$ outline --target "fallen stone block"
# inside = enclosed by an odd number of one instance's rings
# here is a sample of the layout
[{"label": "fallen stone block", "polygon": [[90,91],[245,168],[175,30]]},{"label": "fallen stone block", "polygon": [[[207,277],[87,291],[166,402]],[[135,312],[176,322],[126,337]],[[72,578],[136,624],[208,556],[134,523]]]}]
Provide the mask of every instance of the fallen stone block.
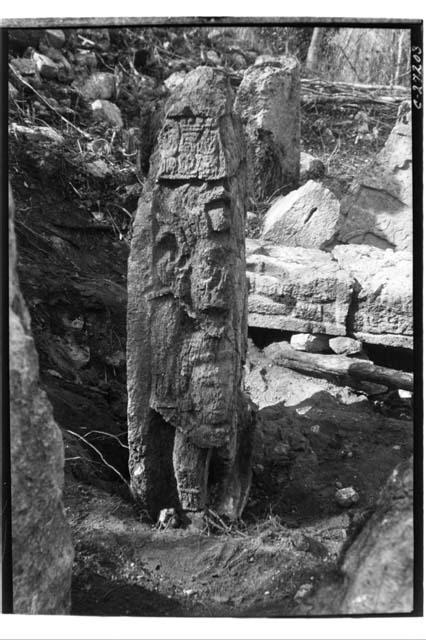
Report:
[{"label": "fallen stone block", "polygon": [[265,215],[262,236],[264,240],[278,244],[288,246],[324,249],[331,245],[338,232],[340,223],[340,203],[331,191],[319,183],[310,179],[305,185],[283,197],[277,199]]},{"label": "fallen stone block", "polygon": [[353,291],[353,279],[333,258],[330,254],[316,249],[306,249],[295,247],[282,247],[256,240],[246,240],[246,260],[248,284],[248,318],[249,326],[283,330],[292,332],[319,333],[346,336],[346,322]]},{"label": "fallen stone block", "polygon": [[389,249],[384,251],[368,245],[339,245],[333,249],[332,254],[337,260],[341,268],[356,281],[355,294],[355,301],[348,318],[348,333],[365,342],[396,347],[413,348],[412,266],[412,253],[404,251],[395,252]]}]

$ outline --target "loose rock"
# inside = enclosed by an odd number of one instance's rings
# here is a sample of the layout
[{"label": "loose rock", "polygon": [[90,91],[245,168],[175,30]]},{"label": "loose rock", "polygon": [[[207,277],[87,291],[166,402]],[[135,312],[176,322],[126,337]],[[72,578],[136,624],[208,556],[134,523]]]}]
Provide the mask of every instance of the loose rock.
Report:
[{"label": "loose rock", "polygon": [[355,504],[359,501],[359,494],[355,491],[353,487],[344,487],[336,490],[335,497],[336,501],[340,506],[345,507],[349,507]]},{"label": "loose rock", "polygon": [[297,350],[309,352],[314,353],[325,353],[329,351],[329,340],[327,336],[319,334],[315,335],[311,334],[295,334],[291,336],[290,343],[293,348]]},{"label": "loose rock", "polygon": [[122,117],[121,112],[118,106],[111,102],[107,100],[102,100],[98,99],[91,103],[91,107],[95,118],[104,121],[116,129],[120,129],[123,128],[123,121]]},{"label": "loose rock", "polygon": [[338,232],[340,221],[340,205],[333,193],[319,183],[309,180],[305,185],[287,195],[276,200],[265,216],[262,234],[262,238],[267,241],[286,246],[295,246],[324,249],[331,244]]},{"label": "loose rock", "polygon": [[318,179],[324,176],[325,172],[325,167],[322,161],[309,154],[305,152],[301,152],[300,157],[300,171],[299,182],[302,184],[308,180],[313,179]]},{"label": "loose rock", "polygon": [[92,102],[96,100],[109,100],[115,96],[116,88],[116,83],[114,74],[105,72],[94,72],[80,87],[80,91],[82,95],[88,102]]},{"label": "loose rock", "polygon": [[347,355],[362,354],[363,352],[363,344],[361,341],[353,339],[349,337],[338,337],[334,338],[329,338],[329,346],[332,351],[337,354],[343,354]]}]

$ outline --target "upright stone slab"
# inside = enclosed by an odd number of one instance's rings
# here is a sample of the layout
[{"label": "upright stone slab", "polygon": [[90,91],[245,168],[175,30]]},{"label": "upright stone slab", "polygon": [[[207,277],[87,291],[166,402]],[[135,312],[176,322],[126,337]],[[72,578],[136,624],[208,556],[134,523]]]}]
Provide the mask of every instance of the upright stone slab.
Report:
[{"label": "upright stone slab", "polygon": [[255,65],[246,70],[238,90],[235,107],[240,114],[243,122],[247,144],[249,175],[249,194],[255,203],[264,202],[275,193],[285,194],[298,186],[300,165],[300,88],[299,65],[295,58],[288,57],[275,61],[271,60],[259,65]]},{"label": "upright stone slab", "polygon": [[225,75],[213,68],[199,67],[187,75],[183,83],[176,88],[166,104],[164,124],[152,160],[148,184],[140,200],[134,226],[128,274],[128,404],[131,485],[134,494],[155,518],[162,507],[179,506],[186,511],[203,509],[207,504],[230,517],[239,517],[245,503],[250,483],[251,467],[250,459],[252,415],[242,391],[242,369],[246,354],[247,316],[244,233],[245,223],[245,157],[243,137],[239,121],[232,113],[232,95]]},{"label": "upright stone slab", "polygon": [[412,251],[412,217],[413,213],[412,192],[412,135],[411,108],[409,102],[403,102],[400,107],[397,121],[385,145],[357,181],[351,193],[342,201],[341,210],[344,217],[339,234],[339,241],[343,243],[368,244],[383,249],[389,248]]},{"label": "upright stone slab", "polygon": [[73,549],[62,503],[63,471],[63,445],[61,433],[53,418],[51,406],[44,391],[39,388],[38,358],[31,332],[29,315],[20,290],[16,270],[16,248],[13,221],[13,198],[9,187],[9,319],[10,341],[10,425],[11,447],[12,521],[13,613],[26,614],[65,614],[69,612]]}]

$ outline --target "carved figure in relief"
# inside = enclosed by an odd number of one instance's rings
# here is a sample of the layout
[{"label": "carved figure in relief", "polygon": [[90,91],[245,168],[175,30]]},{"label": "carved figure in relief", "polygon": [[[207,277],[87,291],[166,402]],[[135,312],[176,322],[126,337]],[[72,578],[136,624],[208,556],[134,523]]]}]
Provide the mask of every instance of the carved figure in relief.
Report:
[{"label": "carved figure in relief", "polygon": [[129,263],[128,356],[130,473],[133,492],[155,516],[162,507],[180,506],[185,511],[197,511],[209,506],[231,517],[239,517],[244,506],[250,485],[251,442],[254,416],[242,389],[242,369],[245,358],[247,334],[244,237],[245,221],[245,187],[244,144],[239,121],[232,112],[232,96],[225,76],[213,69],[201,67],[191,72],[166,105],[166,118],[152,162],[149,184],[139,202]]}]

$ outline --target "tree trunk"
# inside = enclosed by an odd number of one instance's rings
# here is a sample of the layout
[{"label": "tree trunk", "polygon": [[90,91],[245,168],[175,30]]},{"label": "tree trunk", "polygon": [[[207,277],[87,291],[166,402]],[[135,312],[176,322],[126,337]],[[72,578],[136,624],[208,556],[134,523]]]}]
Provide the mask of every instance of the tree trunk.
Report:
[{"label": "tree trunk", "polygon": [[314,73],[318,70],[319,60],[319,55],[323,39],[325,32],[325,28],[315,27],[312,36],[310,44],[308,51],[306,62],[306,68]]},{"label": "tree trunk", "polygon": [[396,58],[395,72],[393,80],[393,84],[396,85],[398,84],[403,71],[402,66],[402,57],[404,37],[404,31],[405,30],[401,29],[398,37],[397,60]]},{"label": "tree trunk", "polygon": [[413,391],[413,374],[383,367],[376,366],[373,362],[345,356],[333,355],[322,355],[298,351],[294,349],[286,342],[281,342],[270,346],[268,355],[272,356],[275,363],[303,373],[333,375],[342,379],[349,378],[356,380],[369,381],[385,385],[390,388]]}]

